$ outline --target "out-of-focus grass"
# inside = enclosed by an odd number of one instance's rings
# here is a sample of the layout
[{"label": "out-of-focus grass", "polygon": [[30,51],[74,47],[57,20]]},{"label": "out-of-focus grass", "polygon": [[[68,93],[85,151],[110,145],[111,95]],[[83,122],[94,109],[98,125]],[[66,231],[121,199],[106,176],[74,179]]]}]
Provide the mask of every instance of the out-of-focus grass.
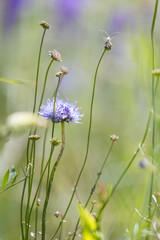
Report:
[{"label": "out-of-focus grass", "polygon": [[[84,113],[83,124],[76,126],[69,124],[66,128],[66,147],[62,161],[56,174],[52,197],[50,201],[47,229],[51,235],[59,221],[54,216],[54,212],[58,210],[63,212],[68,202],[81,165],[85,151],[89,116],[89,108],[91,96],[91,91],[96,64],[103,48],[103,38],[104,34],[98,30],[102,29],[111,33],[116,31],[120,32],[113,40],[113,50],[107,53],[103,60],[98,77],[93,115],[93,122],[91,138],[91,144],[87,166],[82,176],[78,189],[78,194],[82,202],[86,200],[97,173],[99,167],[105,156],[110,144],[109,135],[114,133],[121,137],[114,147],[101,179],[105,184],[114,183],[125,167],[139,143],[143,134],[149,110],[151,106],[151,61],[150,30],[153,8],[153,1],[106,1],[83,1],[75,19],[65,19],[58,1],[49,2],[41,1],[28,2],[22,6],[19,16],[14,26],[7,31],[3,16],[3,9],[5,0],[1,2],[1,19],[0,38],[1,42],[0,49],[1,54],[0,63],[0,77],[5,78],[30,80],[35,81],[36,68],[38,51],[42,29],[37,23],[41,20],[46,20],[52,25],[52,29],[47,32],[42,54],[39,90],[42,86],[46,68],[50,60],[47,52],[55,48],[62,54],[63,63],[55,62],[49,74],[45,98],[51,97],[57,82],[55,74],[63,64],[70,68],[70,74],[65,76],[59,91],[61,97],[68,97],[71,102],[77,100],[82,108],[81,112]],[[147,207],[146,191],[150,169],[139,169],[138,162],[142,157],[140,153],[104,212],[103,221],[105,239],[120,239],[124,234],[126,228],[132,228],[136,221],[140,221],[138,216],[132,213],[135,207],[145,215]],[[3,240],[18,239],[20,234],[19,221],[19,204],[22,186],[20,185],[0,196],[0,236]],[[32,110],[34,88],[30,86],[11,85],[0,82],[0,123],[4,124],[6,118],[11,112]],[[20,165],[25,165],[25,158],[26,134],[22,137],[12,137],[5,145],[0,154],[1,175],[14,163],[21,173]],[[68,224],[63,225],[66,232],[73,231],[75,219],[78,214],[75,204],[76,198],[66,219]],[[42,139],[38,142],[36,176],[39,177],[39,163],[41,159]],[[144,147],[144,151],[150,160],[150,133]],[[60,127],[56,126],[56,136],[60,136]],[[158,49],[156,55],[156,68],[159,58]],[[47,155],[49,151],[49,134],[48,138]],[[155,190],[160,186],[157,179]],[[156,47],[159,49],[158,43],[159,37],[157,37]],[[97,199],[97,190],[93,198]],[[43,135],[43,130],[40,130],[40,135]],[[41,90],[37,96],[40,97]]]}]

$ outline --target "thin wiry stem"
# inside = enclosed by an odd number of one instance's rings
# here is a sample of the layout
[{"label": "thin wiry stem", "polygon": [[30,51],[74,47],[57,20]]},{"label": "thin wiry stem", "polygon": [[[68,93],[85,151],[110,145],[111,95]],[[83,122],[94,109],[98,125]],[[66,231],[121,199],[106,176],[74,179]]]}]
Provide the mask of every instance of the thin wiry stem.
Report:
[{"label": "thin wiry stem", "polygon": [[30,202],[31,195],[33,183],[34,172],[35,166],[35,141],[33,141],[33,153],[32,152],[31,157],[32,159],[32,154],[33,154],[33,158],[32,162],[29,163],[32,164],[32,168],[30,165],[29,168],[30,169],[32,170],[30,172],[31,174],[29,178],[29,189],[28,198],[26,210],[25,223],[26,228],[25,239],[26,240],[28,239],[29,229],[29,224],[28,217]]},{"label": "thin wiry stem", "polygon": [[98,221],[100,220],[102,213],[104,209],[107,205],[112,196],[116,190],[118,186],[128,170],[132,164],[134,160],[138,154],[144,143],[146,139],[148,131],[151,118],[151,113],[150,111],[147,123],[145,130],[144,135],[141,142],[140,142],[139,146],[134,154],[131,159],[127,166],[123,172],[120,176],[113,188],[109,196],[103,204],[98,213],[97,217]]},{"label": "thin wiry stem", "polygon": [[[43,142],[43,148],[42,157],[41,164],[40,177],[40,179],[43,172],[44,162],[45,153],[46,141],[47,136],[48,128],[46,128]],[[41,187],[40,187],[37,198],[36,212],[35,217],[35,239],[37,239],[37,232],[38,218],[38,210],[39,202],[38,202],[40,197]]]},{"label": "thin wiry stem", "polygon": [[[97,76],[98,70],[101,62],[106,51],[106,49],[104,49],[102,54],[98,62],[95,73],[93,86],[91,102],[90,109],[90,116],[89,125],[88,134],[86,150],[85,157],[83,163],[83,164],[80,171],[75,185],[74,188],[73,192],[70,199],[69,203],[63,216],[63,221],[66,215],[67,214],[72,202],[73,198],[75,194],[76,190],[78,184],[83,171],[87,161],[89,149],[90,142],[90,138],[92,123],[92,117],[93,107],[95,91]],[[61,226],[62,222],[62,220],[59,224],[58,228],[57,229],[53,235],[50,240],[52,240],[56,235]]]},{"label": "thin wiry stem", "polygon": [[45,240],[46,224],[46,211],[47,209],[50,196],[51,190],[52,185],[56,169],[57,169],[59,163],[63,153],[65,145],[65,135],[64,126],[64,122],[61,123],[62,129],[62,144],[60,152],[54,165],[51,172],[49,180],[47,189],[46,196],[43,209],[42,216],[42,240]]},{"label": "thin wiry stem", "polygon": [[[100,177],[102,173],[104,167],[111,152],[114,142],[113,140],[111,144],[111,145],[104,161],[103,162],[103,163],[99,172],[98,172],[96,180],[91,190],[88,198],[85,204],[85,208],[86,208],[94,192]],[[73,240],[75,239],[79,224],[80,220],[80,218],[79,218],[76,225],[72,239]]]},{"label": "thin wiry stem", "polygon": [[[33,113],[35,112],[37,96],[38,82],[39,76],[39,72],[41,56],[42,49],[44,38],[45,37],[46,29],[44,29],[43,34],[41,40],[39,51],[37,67],[36,80],[35,90],[34,97],[33,109]],[[22,240],[24,240],[24,236],[22,223],[23,215],[23,204],[25,191],[27,180],[27,178],[24,182],[24,184],[22,192],[21,201],[20,216],[22,236]],[[29,163],[29,148],[30,142],[28,138],[27,147],[27,167]],[[30,136],[31,132],[31,130],[29,134]]]},{"label": "thin wiry stem", "polygon": [[55,59],[52,59],[48,66],[45,77],[44,82],[44,83],[43,87],[40,101],[38,110],[40,110],[40,107],[42,103],[44,95],[46,84],[49,71],[52,64],[54,60]]},{"label": "thin wiry stem", "polygon": [[[152,136],[152,147],[153,153],[152,160],[152,164],[155,165],[155,132],[155,81],[153,73],[152,75],[152,100],[153,118]],[[155,5],[154,13],[152,22],[151,31],[151,37],[152,55],[152,71],[155,67],[155,58],[154,41],[154,30],[157,13],[158,6],[158,2],[160,1],[156,0]],[[152,170],[151,177],[150,191],[149,200],[149,210],[148,215],[149,213],[149,219],[151,216],[151,212],[152,198],[153,186],[154,178],[154,174]]]},{"label": "thin wiry stem", "polygon": [[34,100],[33,108],[33,112],[35,112],[36,105],[37,93],[38,84],[39,72],[40,63],[41,55],[42,47],[44,38],[46,31],[46,29],[44,29],[40,45],[39,53],[38,60],[37,68],[36,81],[35,89]]}]

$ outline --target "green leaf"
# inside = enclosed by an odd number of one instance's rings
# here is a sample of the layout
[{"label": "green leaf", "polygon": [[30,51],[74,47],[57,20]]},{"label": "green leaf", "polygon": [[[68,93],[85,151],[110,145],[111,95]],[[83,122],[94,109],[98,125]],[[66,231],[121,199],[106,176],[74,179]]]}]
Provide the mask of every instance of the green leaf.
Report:
[{"label": "green leaf", "polygon": [[86,230],[87,229],[89,231],[95,231],[97,228],[97,224],[95,219],[90,213],[87,209],[84,208],[80,205],[78,205],[78,208],[80,216],[82,228]]},{"label": "green leaf", "polygon": [[9,79],[4,78],[0,78],[0,81],[13,84],[24,85],[28,85],[29,86],[33,85],[31,81],[23,80]]},{"label": "green leaf", "polygon": [[80,216],[81,224],[83,233],[82,234],[83,240],[103,240],[103,235],[99,230],[98,232],[98,228],[96,220],[87,209],[86,209],[80,205],[78,205],[78,208]]},{"label": "green leaf", "polygon": [[5,188],[8,182],[9,176],[9,171],[8,169],[4,176],[2,182],[2,186],[1,186],[3,190]]}]

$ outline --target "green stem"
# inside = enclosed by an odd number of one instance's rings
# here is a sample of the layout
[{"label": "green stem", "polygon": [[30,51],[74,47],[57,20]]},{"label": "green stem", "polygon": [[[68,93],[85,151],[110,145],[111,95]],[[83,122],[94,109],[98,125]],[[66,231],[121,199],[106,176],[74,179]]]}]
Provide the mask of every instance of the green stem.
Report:
[{"label": "green stem", "polygon": [[35,92],[34,97],[33,112],[35,112],[36,105],[37,93],[38,84],[39,70],[40,64],[41,54],[43,42],[46,31],[46,29],[44,29],[40,45],[39,53],[38,60],[37,68],[36,81]]},{"label": "green stem", "polygon": [[136,157],[137,156],[145,141],[148,131],[151,118],[151,112],[150,112],[147,123],[144,135],[140,144],[139,145],[139,146],[131,159],[127,166],[123,172],[120,176],[118,180],[114,186],[109,196],[103,204],[98,213],[97,217],[98,221],[100,220],[102,213],[104,209],[107,205],[112,196],[120,183],[123,178],[133,162]]},{"label": "green stem", "polygon": [[[26,228],[25,239],[26,240],[28,239],[29,229],[28,214],[29,213],[30,201],[32,189],[33,183],[34,172],[35,166],[35,141],[33,141],[33,158],[32,162],[29,163],[32,164],[32,168],[30,165],[29,169],[31,169],[29,179],[29,188],[28,197],[26,210],[25,223]],[[31,157],[32,159],[32,155],[31,153]]]},{"label": "green stem", "polygon": [[[37,67],[36,80],[35,90],[34,97],[33,109],[33,113],[35,112],[37,96],[38,82],[39,76],[39,72],[41,56],[42,48],[45,35],[46,31],[46,29],[44,29],[43,34],[41,40],[39,51]],[[24,183],[23,190],[22,189],[21,203],[20,214],[21,226],[22,236],[22,240],[24,240],[24,236],[22,223],[23,215],[23,204],[25,191],[27,180],[27,178]],[[28,138],[27,147],[27,167],[29,163],[29,148],[30,142]],[[29,134],[30,136],[31,132],[31,130]]]},{"label": "green stem", "polygon": [[[41,163],[40,177],[40,179],[43,172],[44,162],[45,153],[46,141],[47,136],[48,128],[46,128],[44,137],[43,146],[42,158]],[[36,212],[35,217],[35,239],[37,239],[37,232],[38,218],[38,208],[39,210],[38,206],[39,202],[38,204],[38,199],[40,198],[41,186],[40,186],[37,198]]]},{"label": "green stem", "polygon": [[49,71],[52,64],[54,60],[53,58],[51,61],[52,62],[50,62],[46,72],[45,79],[44,78],[44,83],[43,87],[40,101],[38,110],[40,110],[40,107],[42,103],[44,95],[46,84]]},{"label": "green stem", "polygon": [[30,223],[30,220],[33,208],[35,202],[40,188],[42,180],[43,180],[44,175],[49,163],[51,160],[51,159],[53,152],[54,149],[52,145],[51,148],[51,149],[49,158],[46,164],[40,179],[36,190],[35,195],[33,199],[32,204],[30,208],[30,210],[28,216],[28,223]]},{"label": "green stem", "polygon": [[[83,171],[87,161],[88,154],[90,142],[90,138],[92,123],[92,117],[93,107],[95,91],[97,76],[98,70],[101,62],[106,51],[106,49],[104,49],[102,54],[98,62],[95,73],[93,86],[91,102],[90,109],[90,117],[88,133],[87,143],[85,157],[83,163],[83,164],[80,171],[75,185],[74,188],[73,192],[70,199],[69,203],[63,216],[63,221],[65,217],[68,212],[69,209],[71,204],[76,191],[77,187],[78,184]],[[53,235],[50,240],[52,240],[56,235],[58,231],[59,230],[62,223],[61,221],[57,229]]]},{"label": "green stem", "polygon": [[51,189],[55,173],[55,172],[57,168],[63,153],[65,145],[65,135],[64,126],[64,122],[61,123],[62,129],[62,144],[60,152],[54,165],[51,172],[50,176],[47,190],[46,195],[46,196],[43,209],[42,216],[42,240],[45,240],[46,224],[46,212],[48,205],[50,195],[51,191]]},{"label": "green stem", "polygon": [[[92,188],[88,198],[85,204],[85,208],[86,208],[94,192],[100,177],[102,173],[104,167],[111,152],[112,148],[114,144],[114,141],[112,141],[111,145],[104,161],[103,162],[103,163],[99,172],[97,175],[96,181],[95,182]],[[79,224],[80,220],[80,218],[79,218],[76,225],[72,239],[73,240],[75,239]]]},{"label": "green stem", "polygon": [[[153,73],[152,75],[152,100],[153,118],[152,135],[152,147],[153,153],[152,160],[152,164],[155,165],[155,133],[155,81]],[[155,5],[154,13],[152,22],[151,33],[151,37],[152,55],[152,71],[155,67],[155,60],[154,43],[154,30],[157,13],[158,5],[158,0],[156,0]],[[152,198],[153,186],[154,178],[154,174],[152,170],[151,177],[150,191],[149,200],[149,210],[148,215],[149,213],[149,219],[151,216],[151,212]]]},{"label": "green stem", "polygon": [[[58,91],[61,80],[60,78],[59,78],[57,86],[55,92],[54,100],[53,109],[53,118],[52,133],[52,139],[54,137],[54,133],[55,123],[55,108],[56,104],[57,96]],[[48,168],[47,181],[46,185],[46,189],[47,189],[49,180],[50,172],[50,164],[49,162]]]}]

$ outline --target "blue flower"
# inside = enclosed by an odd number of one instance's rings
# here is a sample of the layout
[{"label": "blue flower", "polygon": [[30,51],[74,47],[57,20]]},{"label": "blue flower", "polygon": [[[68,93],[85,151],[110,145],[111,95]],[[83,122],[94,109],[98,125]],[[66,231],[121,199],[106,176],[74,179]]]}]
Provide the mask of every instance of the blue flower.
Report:
[{"label": "blue flower", "polygon": [[[79,123],[79,121],[83,116],[83,114],[80,114],[79,110],[81,109],[80,107],[76,108],[76,106],[77,102],[71,103],[69,103],[67,99],[64,100],[59,98],[59,96],[57,96],[55,107],[55,123],[64,122],[64,121],[68,123],[70,122],[75,123]],[[48,99],[46,105],[43,105],[39,108],[42,110],[38,112],[40,115],[44,117],[53,121],[53,115],[54,101],[54,97],[52,100]]]}]

